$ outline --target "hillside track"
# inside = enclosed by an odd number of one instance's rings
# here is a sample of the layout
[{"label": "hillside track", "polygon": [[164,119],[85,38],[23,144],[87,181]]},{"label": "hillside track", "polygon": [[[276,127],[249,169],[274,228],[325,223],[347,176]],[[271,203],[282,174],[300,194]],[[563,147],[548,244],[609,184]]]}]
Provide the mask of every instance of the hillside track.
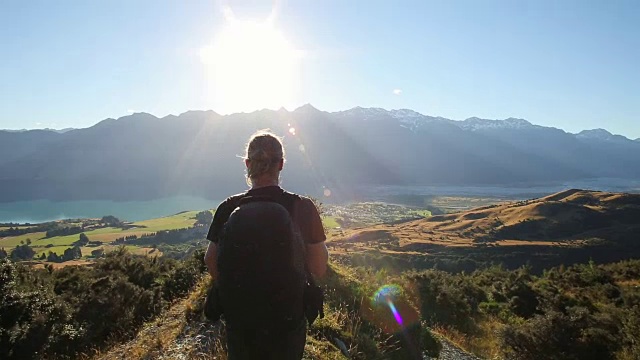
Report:
[{"label": "hillside track", "polygon": [[442,346],[439,356],[436,358],[425,356],[424,359],[429,360],[481,360],[481,358],[467,352],[455,345],[445,338],[439,336],[439,340]]}]

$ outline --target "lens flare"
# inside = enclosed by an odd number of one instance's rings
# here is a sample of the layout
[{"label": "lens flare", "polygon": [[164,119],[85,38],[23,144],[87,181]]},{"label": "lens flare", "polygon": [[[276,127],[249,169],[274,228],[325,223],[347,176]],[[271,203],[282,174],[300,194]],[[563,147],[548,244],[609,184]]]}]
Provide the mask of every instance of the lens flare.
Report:
[{"label": "lens flare", "polygon": [[393,315],[397,323],[402,327],[404,324],[403,319],[400,313],[397,309],[393,301],[402,294],[400,287],[396,285],[385,285],[378,289],[374,295],[372,301],[374,304],[386,304],[389,308]]},{"label": "lens flare", "polygon": [[400,326],[403,326],[403,322],[402,318],[400,314],[397,310],[392,300],[389,299],[387,302],[388,305],[393,314],[396,321]]}]

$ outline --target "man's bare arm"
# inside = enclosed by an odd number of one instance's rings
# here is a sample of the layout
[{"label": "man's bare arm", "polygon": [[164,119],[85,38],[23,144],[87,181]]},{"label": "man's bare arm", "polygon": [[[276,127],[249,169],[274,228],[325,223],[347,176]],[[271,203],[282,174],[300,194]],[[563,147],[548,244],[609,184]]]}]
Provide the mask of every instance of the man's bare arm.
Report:
[{"label": "man's bare arm", "polygon": [[323,242],[312,244],[306,244],[306,258],[309,270],[316,278],[322,278],[325,274],[327,269],[328,255],[328,251],[324,241]]}]

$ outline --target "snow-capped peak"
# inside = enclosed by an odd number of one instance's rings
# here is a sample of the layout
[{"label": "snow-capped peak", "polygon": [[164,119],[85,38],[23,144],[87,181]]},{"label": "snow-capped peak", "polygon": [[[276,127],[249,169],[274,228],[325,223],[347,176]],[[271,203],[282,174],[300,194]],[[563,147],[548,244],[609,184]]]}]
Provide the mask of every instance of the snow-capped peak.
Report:
[{"label": "snow-capped peak", "polygon": [[610,140],[613,136],[613,134],[606,130],[599,128],[601,129],[586,130],[582,131],[575,136],[580,139],[599,140],[604,140],[602,141]]},{"label": "snow-capped peak", "polygon": [[354,116],[366,120],[383,115],[387,115],[388,111],[384,109],[380,108],[364,108],[359,106],[348,110],[336,112],[335,114],[346,116]]},{"label": "snow-capped peak", "polygon": [[531,123],[524,119],[510,118],[503,120],[495,120],[483,119],[475,117],[472,117],[465,120],[457,123],[462,129],[474,131],[488,129],[523,129],[533,127]]},{"label": "snow-capped peak", "polygon": [[626,137],[621,135],[617,135],[613,134],[606,130],[602,129],[595,129],[591,130],[585,130],[577,134],[576,138],[583,140],[590,140],[605,141],[621,143],[627,143],[640,142],[640,139],[634,141]]},{"label": "snow-capped peak", "polygon": [[399,109],[397,110],[392,110],[389,112],[391,117],[398,120],[401,126],[414,131],[418,130],[423,125],[435,122],[449,122],[449,120],[439,117],[435,117],[427,116],[412,110],[406,109]]},{"label": "snow-capped peak", "polygon": [[443,118],[427,116],[410,109],[400,109],[388,110],[381,108],[370,108],[356,107],[348,110],[336,112],[334,114],[344,117],[352,117],[364,120],[396,120],[401,127],[414,131],[418,130],[423,125],[436,121],[440,121],[449,122],[449,120]]},{"label": "snow-capped peak", "polygon": [[415,111],[408,109],[399,109],[395,110],[390,110],[389,112],[390,116],[396,119],[419,118],[426,118],[426,116]]}]

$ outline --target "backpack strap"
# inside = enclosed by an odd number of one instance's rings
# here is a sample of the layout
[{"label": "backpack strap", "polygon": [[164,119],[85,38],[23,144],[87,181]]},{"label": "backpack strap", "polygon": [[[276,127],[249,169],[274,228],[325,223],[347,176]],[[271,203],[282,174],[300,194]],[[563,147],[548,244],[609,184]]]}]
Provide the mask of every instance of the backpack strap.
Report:
[{"label": "backpack strap", "polygon": [[[291,217],[295,220],[294,216],[294,212],[295,204],[302,199],[299,195],[292,193],[283,190],[282,197],[283,201],[282,205],[289,211]],[[312,287],[318,287],[315,280],[309,269],[306,259],[305,258],[304,265],[304,269],[307,281]],[[322,316],[324,318],[324,314],[321,308]]]},{"label": "backpack strap", "polygon": [[238,206],[244,205],[249,203],[258,202],[272,202],[281,204],[280,203],[280,202],[273,198],[268,196],[261,195],[255,196],[251,195],[247,195],[243,197],[238,201]]},{"label": "backpack strap", "polygon": [[282,190],[281,200],[281,204],[288,210],[293,220],[294,218],[295,206],[297,202],[301,200],[301,198],[299,195],[288,192],[284,190]]},{"label": "backpack strap", "polygon": [[294,219],[295,204],[302,198],[298,195],[287,192],[283,190],[281,195],[276,198],[271,196],[261,195],[246,195],[239,199],[237,207],[248,203],[257,202],[272,202],[277,203],[283,206],[289,213],[292,219]]}]

